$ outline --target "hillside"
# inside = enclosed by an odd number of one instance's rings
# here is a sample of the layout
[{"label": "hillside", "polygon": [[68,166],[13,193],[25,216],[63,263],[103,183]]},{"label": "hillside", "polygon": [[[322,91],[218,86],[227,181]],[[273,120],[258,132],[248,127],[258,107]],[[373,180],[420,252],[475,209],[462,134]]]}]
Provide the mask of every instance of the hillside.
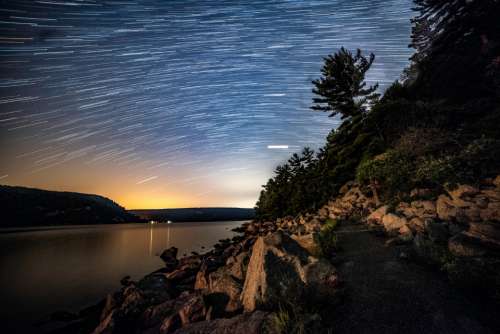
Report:
[{"label": "hillside", "polygon": [[127,211],[116,203],[109,199],[98,195],[67,192],[50,191],[30,188],[6,186],[2,185],[0,188],[0,200],[3,218],[0,227],[17,227],[61,225],[98,224],[121,223],[139,221],[137,217]]},{"label": "hillside", "polygon": [[138,216],[143,219],[165,221],[169,220],[174,221],[190,222],[209,221],[247,220],[252,219],[255,217],[254,209],[240,208],[182,208],[178,209],[154,209],[130,210],[131,213]]}]

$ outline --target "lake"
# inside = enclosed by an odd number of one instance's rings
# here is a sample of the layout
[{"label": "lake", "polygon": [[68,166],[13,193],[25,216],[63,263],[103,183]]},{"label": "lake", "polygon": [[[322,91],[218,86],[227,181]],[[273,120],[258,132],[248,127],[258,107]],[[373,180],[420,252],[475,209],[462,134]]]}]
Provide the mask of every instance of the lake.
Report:
[{"label": "lake", "polygon": [[7,328],[9,333],[30,331],[36,332],[41,330],[31,325],[36,321],[45,318],[53,312],[59,310],[77,311],[82,308],[96,303],[108,293],[120,288],[119,280],[128,274],[135,280],[163,266],[159,254],[165,249],[172,246],[179,248],[179,257],[192,251],[203,252],[209,250],[218,240],[231,237],[235,235],[231,230],[244,222],[209,222],[199,223],[147,224],[89,225],[20,232],[0,233],[0,287],[1,301],[0,312],[3,330]]}]

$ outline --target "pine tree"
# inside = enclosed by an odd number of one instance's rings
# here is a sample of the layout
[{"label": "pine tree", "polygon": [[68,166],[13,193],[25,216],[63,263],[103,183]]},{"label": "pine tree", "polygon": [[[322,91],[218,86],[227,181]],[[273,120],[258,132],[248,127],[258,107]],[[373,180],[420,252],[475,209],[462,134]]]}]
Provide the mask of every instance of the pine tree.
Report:
[{"label": "pine tree", "polygon": [[375,58],[374,53],[370,54],[369,58],[364,57],[360,49],[357,50],[355,56],[349,51],[342,47],[336,54],[327,56],[324,60],[324,65],[321,71],[323,77],[312,81],[314,87],[312,92],[320,97],[313,98],[314,105],[310,108],[317,111],[331,112],[330,117],[340,114],[342,119],[344,119],[358,115],[364,112],[368,103],[374,100],[379,96],[374,92],[378,89],[378,84],[368,87],[365,81],[365,74],[370,68]]}]

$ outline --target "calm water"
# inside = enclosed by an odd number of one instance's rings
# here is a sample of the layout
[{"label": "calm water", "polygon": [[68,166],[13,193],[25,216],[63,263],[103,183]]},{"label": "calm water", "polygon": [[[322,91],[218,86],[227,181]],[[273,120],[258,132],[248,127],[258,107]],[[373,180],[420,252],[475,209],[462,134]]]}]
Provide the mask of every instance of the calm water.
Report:
[{"label": "calm water", "polygon": [[134,225],[130,224],[99,226],[82,226],[60,229],[0,234],[0,290],[1,300],[0,309],[3,329],[7,318],[7,328],[13,325],[24,331],[36,320],[46,317],[52,312],[58,310],[69,310],[76,311],[85,306],[95,303],[108,293],[120,287],[119,280],[128,274],[134,279],[139,279],[144,275],[161,267],[163,263],[158,255],[165,249],[171,246],[178,246],[180,256],[195,251],[202,252],[208,249],[220,239],[234,236],[232,229],[243,222],[207,222],[205,223],[181,223],[150,225]]}]

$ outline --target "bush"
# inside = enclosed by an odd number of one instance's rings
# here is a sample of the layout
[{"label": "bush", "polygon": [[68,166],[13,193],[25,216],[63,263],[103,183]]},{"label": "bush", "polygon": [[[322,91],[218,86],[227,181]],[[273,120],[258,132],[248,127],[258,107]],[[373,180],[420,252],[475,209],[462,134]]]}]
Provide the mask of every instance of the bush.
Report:
[{"label": "bush", "polygon": [[395,150],[390,150],[383,154],[375,157],[375,158],[363,161],[357,168],[356,175],[358,182],[366,184],[375,184],[381,187],[382,193],[385,197],[399,196],[398,195],[403,192],[408,192],[411,188],[411,176],[413,169],[413,165],[410,157]]},{"label": "bush", "polygon": [[339,220],[328,219],[323,226],[317,238],[318,245],[321,253],[320,255],[326,257],[331,257],[337,249],[337,244],[338,240],[337,237],[336,230],[339,224]]}]

